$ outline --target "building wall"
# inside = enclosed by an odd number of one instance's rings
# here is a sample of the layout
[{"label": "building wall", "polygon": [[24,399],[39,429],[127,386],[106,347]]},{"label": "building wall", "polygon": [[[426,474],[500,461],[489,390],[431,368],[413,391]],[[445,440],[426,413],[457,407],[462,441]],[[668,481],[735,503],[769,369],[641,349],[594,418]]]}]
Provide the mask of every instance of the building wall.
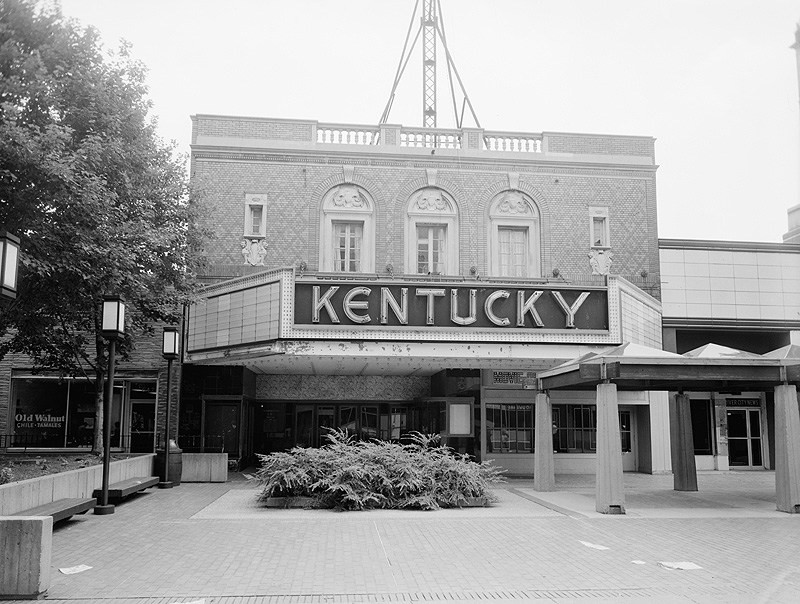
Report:
[{"label": "building wall", "polygon": [[542,276],[552,276],[554,269],[569,282],[590,278],[589,207],[608,207],[613,274],[635,276],[646,275],[658,298],[658,261],[653,143],[652,138],[551,134],[544,139],[552,151],[537,153],[514,153],[483,150],[418,148],[317,143],[314,133],[321,128],[316,122],[194,116],[192,179],[203,191],[214,209],[211,219],[218,235],[208,248],[211,276],[220,278],[243,274],[241,248],[245,219],[245,194],[259,194],[267,197],[266,221],[267,269],[305,264],[308,271],[319,271],[321,199],[332,187],[347,182],[362,186],[375,200],[375,271],[382,274],[389,264],[397,274],[407,273],[404,234],[407,201],[414,192],[427,186],[437,186],[451,195],[459,208],[459,274],[467,276],[473,266],[479,276],[491,276],[488,264],[488,204],[497,193],[511,189],[522,191],[536,203],[541,215],[542,234],[541,255]]},{"label": "building wall", "polygon": [[262,400],[371,400],[376,401],[411,400],[430,395],[431,377],[411,376],[371,376],[261,375],[256,378],[256,398]]},{"label": "building wall", "polygon": [[690,242],[679,240],[662,240],[660,255],[661,259],[663,316],[668,319],[683,318],[713,322],[720,320],[735,320],[763,326],[773,323],[800,326],[800,245],[770,244],[750,244],[735,242]]}]

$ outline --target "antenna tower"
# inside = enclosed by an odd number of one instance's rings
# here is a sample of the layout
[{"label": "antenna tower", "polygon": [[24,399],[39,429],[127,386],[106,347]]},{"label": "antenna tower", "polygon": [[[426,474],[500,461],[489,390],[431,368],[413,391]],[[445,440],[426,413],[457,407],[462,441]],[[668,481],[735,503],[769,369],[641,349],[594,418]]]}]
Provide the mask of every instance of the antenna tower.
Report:
[{"label": "antenna tower", "polygon": [[[420,24],[409,48],[409,43],[420,1],[416,1],[390,95],[380,120],[380,124],[387,123],[396,94],[397,87],[404,73],[417,42],[422,34],[422,54],[423,92],[422,123],[424,128],[437,128],[437,37],[441,44],[446,61],[450,92],[453,105],[454,120],[457,128],[462,128],[465,110],[468,107],[476,126],[481,127],[454,63],[448,47],[444,29],[440,0],[423,0],[423,6],[420,18]],[[459,112],[454,83],[454,77],[457,82],[462,96],[461,108]]]}]

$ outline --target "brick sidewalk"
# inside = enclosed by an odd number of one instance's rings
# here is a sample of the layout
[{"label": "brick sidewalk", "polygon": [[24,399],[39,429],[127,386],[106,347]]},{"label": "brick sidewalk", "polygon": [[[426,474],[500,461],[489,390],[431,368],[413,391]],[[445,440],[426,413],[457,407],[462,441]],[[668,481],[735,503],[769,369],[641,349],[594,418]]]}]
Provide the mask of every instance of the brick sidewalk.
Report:
[{"label": "brick sidewalk", "polygon": [[[320,510],[264,510],[256,506],[254,485],[240,480],[221,484],[184,484],[172,490],[150,490],[119,505],[114,516],[81,515],[56,527],[53,537],[53,574],[47,600],[54,603],[106,602],[143,604],[203,601],[207,604],[382,602],[521,602],[526,600],[624,602],[792,602],[800,600],[800,518],[774,512],[774,473],[717,473],[700,476],[700,493],[674,493],[670,476],[625,475],[628,516],[602,516],[593,513],[592,477],[559,477],[558,493],[535,493],[529,481],[511,481],[497,491],[500,501],[494,507],[430,512],[406,511],[336,512]],[[658,563],[692,562],[702,568],[694,570],[671,570]],[[84,564],[93,568],[67,576],[57,570]]]}]

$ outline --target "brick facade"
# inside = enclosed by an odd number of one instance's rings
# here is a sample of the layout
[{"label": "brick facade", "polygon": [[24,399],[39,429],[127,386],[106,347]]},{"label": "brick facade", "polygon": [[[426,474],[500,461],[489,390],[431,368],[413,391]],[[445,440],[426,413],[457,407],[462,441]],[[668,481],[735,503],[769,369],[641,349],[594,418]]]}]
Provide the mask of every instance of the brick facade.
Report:
[{"label": "brick facade", "polygon": [[[195,133],[204,133],[193,153],[192,179],[205,193],[214,210],[211,219],[218,234],[207,250],[215,278],[241,275],[241,246],[245,220],[245,194],[266,194],[267,269],[306,264],[308,272],[319,271],[321,205],[323,197],[334,186],[347,182],[362,186],[374,199],[376,228],[375,271],[381,274],[390,263],[398,274],[415,272],[406,267],[404,232],[408,199],[416,191],[428,185],[431,172],[435,174],[435,185],[451,195],[458,207],[459,245],[459,275],[467,276],[475,266],[479,275],[491,276],[488,265],[488,203],[502,190],[517,189],[529,196],[537,205],[541,219],[541,276],[550,276],[555,268],[566,280],[579,282],[590,276],[589,207],[608,207],[611,248],[614,254],[611,272],[627,277],[646,275],[653,294],[658,297],[659,268],[653,144],[652,138],[585,135],[548,135],[549,153],[512,153],[418,149],[374,146],[317,144],[309,133],[305,140],[297,133],[310,123],[194,116]],[[252,127],[245,139],[242,133],[247,123]],[[582,160],[570,160],[569,154],[579,155]],[[282,134],[294,130],[296,137]]]}]

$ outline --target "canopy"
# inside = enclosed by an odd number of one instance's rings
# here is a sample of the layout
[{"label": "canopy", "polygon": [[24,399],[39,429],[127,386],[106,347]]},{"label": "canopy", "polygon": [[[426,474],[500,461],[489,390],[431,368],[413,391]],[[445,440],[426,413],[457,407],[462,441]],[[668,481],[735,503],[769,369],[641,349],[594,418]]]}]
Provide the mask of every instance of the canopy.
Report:
[{"label": "canopy", "polygon": [[800,358],[769,358],[710,344],[683,356],[658,349],[630,343],[626,343],[597,353],[584,356],[538,374],[540,390],[590,390],[607,380],[617,385],[618,390],[711,391],[729,393],[767,389],[785,383],[800,384]]}]

